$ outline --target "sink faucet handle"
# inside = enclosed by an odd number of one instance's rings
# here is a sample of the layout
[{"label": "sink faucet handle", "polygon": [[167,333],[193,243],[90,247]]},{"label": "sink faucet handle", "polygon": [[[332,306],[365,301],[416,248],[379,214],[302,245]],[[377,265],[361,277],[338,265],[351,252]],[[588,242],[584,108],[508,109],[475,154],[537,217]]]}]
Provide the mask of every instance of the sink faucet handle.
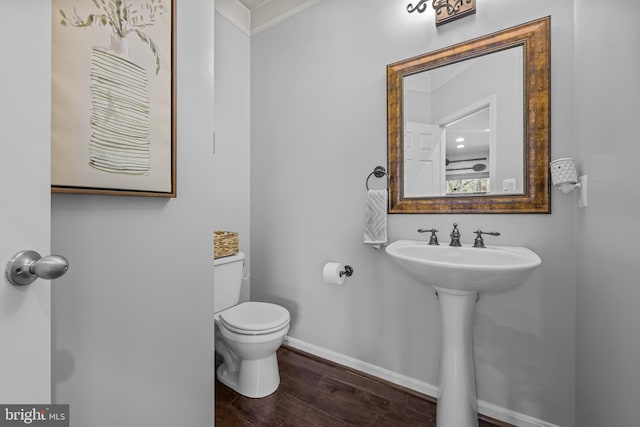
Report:
[{"label": "sink faucet handle", "polygon": [[473,232],[476,233],[476,238],[475,238],[473,247],[480,248],[485,248],[484,242],[482,236],[484,234],[494,236],[500,236],[500,232],[486,232],[479,230]]},{"label": "sink faucet handle", "polygon": [[456,223],[454,223],[453,226],[454,227],[450,235],[451,240],[449,246],[457,246],[455,247],[461,246],[460,240],[461,234],[457,227],[459,225]]},{"label": "sink faucet handle", "polygon": [[439,245],[439,241],[438,243],[436,232],[437,234],[438,230],[434,228],[430,229],[420,229],[416,230],[420,233],[423,233],[430,232],[431,234],[428,245]]}]

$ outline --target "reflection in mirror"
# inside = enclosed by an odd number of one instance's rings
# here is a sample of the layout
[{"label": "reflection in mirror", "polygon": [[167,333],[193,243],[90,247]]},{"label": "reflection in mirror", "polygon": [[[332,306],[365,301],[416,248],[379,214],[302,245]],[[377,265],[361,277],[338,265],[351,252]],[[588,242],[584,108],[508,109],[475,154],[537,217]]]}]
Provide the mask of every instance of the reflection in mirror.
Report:
[{"label": "reflection in mirror", "polygon": [[547,17],[412,58],[387,65],[388,167],[390,184],[389,213],[550,213],[549,181],[550,119],[550,18]]},{"label": "reflection in mirror", "polygon": [[[404,197],[430,197],[498,194],[523,194],[524,115],[523,110],[523,65],[522,45],[487,55],[406,76],[403,80],[404,142]],[[478,76],[482,76],[482,84],[478,84]]]},{"label": "reflection in mirror", "polygon": [[443,194],[449,195],[486,194],[493,190],[495,179],[495,172],[493,167],[492,154],[495,155],[495,147],[491,140],[490,110],[491,106],[487,105],[465,114],[460,118],[444,124],[443,132],[447,132],[443,138],[445,145],[445,178],[446,184]]}]

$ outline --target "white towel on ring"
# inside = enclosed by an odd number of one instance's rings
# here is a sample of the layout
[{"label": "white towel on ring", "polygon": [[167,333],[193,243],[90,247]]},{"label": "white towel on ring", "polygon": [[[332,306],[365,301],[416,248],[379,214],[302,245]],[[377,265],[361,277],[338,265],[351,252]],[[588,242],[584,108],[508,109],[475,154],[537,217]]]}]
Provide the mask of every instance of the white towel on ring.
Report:
[{"label": "white towel on ring", "polygon": [[377,190],[368,190],[366,200],[365,219],[363,237],[363,243],[379,250],[383,245],[387,243],[387,202],[388,194],[386,189],[379,189]]}]

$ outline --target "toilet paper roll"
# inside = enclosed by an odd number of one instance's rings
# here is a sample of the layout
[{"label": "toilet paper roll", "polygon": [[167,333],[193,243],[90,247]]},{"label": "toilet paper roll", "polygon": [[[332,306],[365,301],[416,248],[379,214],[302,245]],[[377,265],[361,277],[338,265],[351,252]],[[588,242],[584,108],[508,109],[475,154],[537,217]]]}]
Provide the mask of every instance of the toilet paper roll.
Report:
[{"label": "toilet paper roll", "polygon": [[343,264],[336,262],[327,262],[324,266],[322,271],[323,279],[326,283],[340,285],[344,283],[346,276],[339,273],[345,271],[345,268]]}]

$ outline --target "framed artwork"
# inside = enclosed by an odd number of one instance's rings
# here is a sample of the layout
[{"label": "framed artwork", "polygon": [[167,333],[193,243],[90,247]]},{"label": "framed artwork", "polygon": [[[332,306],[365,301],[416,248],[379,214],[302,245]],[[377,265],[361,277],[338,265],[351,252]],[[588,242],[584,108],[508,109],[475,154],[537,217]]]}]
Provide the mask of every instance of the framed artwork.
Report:
[{"label": "framed artwork", "polygon": [[175,0],[52,0],[52,111],[51,124],[52,192],[71,193],[171,197],[176,197],[176,116],[175,93]]}]

